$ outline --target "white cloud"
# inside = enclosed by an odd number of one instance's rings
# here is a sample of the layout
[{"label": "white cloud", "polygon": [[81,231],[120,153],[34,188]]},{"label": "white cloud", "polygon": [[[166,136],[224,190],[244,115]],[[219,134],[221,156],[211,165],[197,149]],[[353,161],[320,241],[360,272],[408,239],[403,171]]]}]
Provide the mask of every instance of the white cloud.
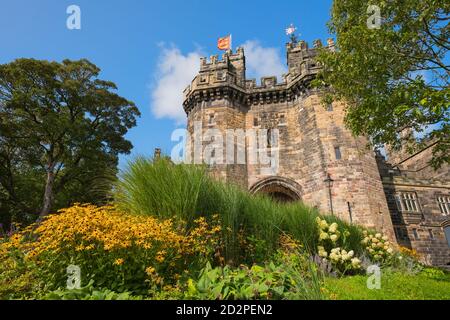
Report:
[{"label": "white cloud", "polygon": [[248,40],[243,45],[246,58],[247,76],[249,78],[255,78],[259,81],[261,77],[276,76],[281,80],[281,75],[287,72],[287,69],[281,57],[279,49],[270,47],[262,47],[258,41],[254,40]]},{"label": "white cloud", "polygon": [[186,115],[182,107],[183,97],[183,90],[188,86],[199,71],[201,53],[196,51],[183,55],[179,49],[175,47],[168,48],[162,45],[162,50],[156,73],[156,83],[151,92],[151,104],[152,110],[157,118],[161,118],[165,117],[173,119],[180,124],[186,120]]},{"label": "white cloud", "polygon": [[[155,75],[155,82],[151,90],[151,107],[154,114],[157,118],[170,118],[175,120],[179,124],[186,122],[186,116],[182,106],[183,98],[183,90],[188,86],[199,71],[200,63],[200,57],[205,56],[200,50],[190,52],[185,55],[175,46],[168,47],[163,44],[161,46],[161,53]],[[257,78],[258,82],[261,77],[268,76],[277,76],[280,80],[282,74],[286,72],[286,68],[282,62],[282,58],[278,49],[269,47],[262,47],[258,41],[254,40],[248,40],[243,45],[246,58],[247,78]]]}]

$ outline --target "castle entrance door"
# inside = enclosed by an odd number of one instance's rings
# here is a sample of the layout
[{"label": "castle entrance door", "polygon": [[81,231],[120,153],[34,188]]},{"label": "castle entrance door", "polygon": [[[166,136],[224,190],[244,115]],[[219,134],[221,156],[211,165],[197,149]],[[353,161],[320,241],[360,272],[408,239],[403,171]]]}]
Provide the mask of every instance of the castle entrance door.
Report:
[{"label": "castle entrance door", "polygon": [[258,182],[250,188],[250,192],[254,194],[258,193],[267,195],[276,201],[281,202],[292,202],[301,200],[300,192],[300,186],[295,182],[289,179],[284,178],[280,177],[269,177]]}]

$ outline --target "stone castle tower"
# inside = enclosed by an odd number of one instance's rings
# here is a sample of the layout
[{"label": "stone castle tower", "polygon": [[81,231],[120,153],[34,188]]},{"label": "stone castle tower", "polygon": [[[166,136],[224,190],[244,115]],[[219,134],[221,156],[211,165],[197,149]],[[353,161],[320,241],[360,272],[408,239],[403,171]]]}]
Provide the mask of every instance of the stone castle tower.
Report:
[{"label": "stone castle tower", "polygon": [[[220,154],[221,161],[210,166],[211,173],[222,180],[238,184],[253,193],[262,192],[280,200],[294,201],[300,200],[325,212],[332,213],[343,219],[382,230],[393,238],[393,228],[376,161],[375,153],[366,148],[367,140],[362,137],[354,137],[344,126],[344,105],[336,102],[326,107],[322,104],[320,91],[311,88],[310,83],[321,68],[314,58],[321,44],[320,40],[316,40],[312,49],[303,41],[287,44],[287,55],[288,73],[283,76],[283,82],[278,83],[275,76],[263,77],[259,86],[254,79],[246,79],[246,68],[244,50],[239,47],[235,53],[227,51],[220,60],[217,56],[201,59],[199,73],[184,92],[184,108],[188,117],[188,132],[194,137],[196,126],[205,136],[196,151],[203,158],[207,158],[206,151],[212,143],[226,144],[229,138],[212,137],[206,132],[214,131],[214,137],[221,133],[225,137],[227,130],[234,129],[237,134],[233,138],[237,147],[245,147],[245,162],[225,163],[226,154]],[[263,170],[268,165],[250,161],[251,137],[247,136],[238,142],[239,131],[245,133],[266,128],[269,144],[272,130],[278,130],[276,170]],[[264,139],[256,139],[256,149],[266,148]],[[334,42],[330,39],[327,44],[328,50],[334,50]],[[194,148],[191,143],[187,153],[193,158]],[[236,150],[232,156],[237,157]]]},{"label": "stone castle tower", "polygon": [[[432,156],[432,142],[420,152],[410,155],[402,151],[388,150],[389,159],[367,148],[367,139],[363,137],[354,137],[344,125],[344,103],[336,102],[324,107],[322,100],[322,92],[311,87],[311,83],[321,68],[315,59],[321,42],[317,39],[311,49],[305,41],[286,45],[288,70],[280,84],[275,76],[263,77],[259,85],[254,79],[246,79],[246,71],[244,50],[239,47],[235,53],[228,50],[219,61],[218,56],[212,56],[208,62],[205,57],[200,60],[200,72],[184,92],[184,108],[188,117],[187,157],[195,163],[207,162],[212,175],[222,180],[237,184],[253,193],[265,193],[281,201],[302,201],[324,212],[333,214],[345,220],[383,231],[400,245],[416,250],[426,263],[450,268],[450,172],[448,164],[435,172],[428,164]],[[334,50],[334,43],[330,38],[325,48]],[[264,155],[270,162],[261,161]]]}]

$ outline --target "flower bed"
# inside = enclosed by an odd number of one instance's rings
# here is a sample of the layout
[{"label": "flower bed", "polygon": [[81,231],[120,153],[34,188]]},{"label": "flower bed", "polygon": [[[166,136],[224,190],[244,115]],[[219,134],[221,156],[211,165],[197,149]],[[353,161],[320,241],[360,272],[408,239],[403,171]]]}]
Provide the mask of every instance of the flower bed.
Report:
[{"label": "flower bed", "polygon": [[8,241],[0,244],[0,252],[3,256],[8,255],[25,263],[33,265],[39,276],[51,289],[65,287],[67,279],[67,267],[71,265],[80,266],[82,281],[85,284],[92,280],[96,286],[107,286],[110,290],[122,291],[145,292],[153,286],[173,285],[189,269],[194,270],[203,266],[206,261],[210,260],[217,244],[216,234],[220,231],[220,227],[210,227],[204,218],[198,219],[189,233],[182,228],[174,226],[171,220],[162,221],[148,216],[138,216],[121,213],[113,206],[96,207],[91,205],[76,205],[70,208],[62,210],[57,214],[51,215],[38,226],[31,226],[23,231],[12,236]]}]

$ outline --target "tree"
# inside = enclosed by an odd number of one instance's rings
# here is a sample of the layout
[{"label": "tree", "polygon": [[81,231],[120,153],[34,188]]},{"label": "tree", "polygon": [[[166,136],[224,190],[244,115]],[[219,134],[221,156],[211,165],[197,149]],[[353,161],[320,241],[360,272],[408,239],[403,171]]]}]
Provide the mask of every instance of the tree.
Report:
[{"label": "tree", "polygon": [[[449,87],[450,63],[448,54],[450,46],[449,36],[450,2],[445,0],[416,0],[398,1],[376,0],[334,0],[332,8],[332,15],[329,25],[330,31],[336,35],[336,51],[321,50],[318,59],[324,67],[322,72],[316,80],[316,84],[328,86],[330,90],[326,98],[326,103],[333,99],[347,101],[346,124],[355,134],[369,136],[374,145],[386,144],[398,149],[403,145],[408,152],[412,153],[428,144],[434,143],[432,165],[438,167],[450,161]],[[374,26],[371,20],[376,10],[368,5],[376,5],[381,11],[381,26]],[[405,131],[416,132],[416,140],[409,135],[401,133]]]},{"label": "tree", "polygon": [[[73,61],[65,60],[61,63],[27,59],[19,59],[7,64],[0,65],[0,184],[9,202],[30,209],[17,193],[21,184],[41,179],[43,190],[41,200],[40,219],[48,214],[54,204],[56,195],[62,195],[59,200],[63,202],[73,198],[73,194],[86,195],[86,191],[91,192],[94,184],[115,172],[119,153],[129,153],[133,145],[123,137],[136,123],[136,117],[141,115],[134,103],[113,92],[117,89],[115,84],[98,78],[100,71],[98,67],[86,60]],[[33,199],[28,203],[33,206]]]}]

